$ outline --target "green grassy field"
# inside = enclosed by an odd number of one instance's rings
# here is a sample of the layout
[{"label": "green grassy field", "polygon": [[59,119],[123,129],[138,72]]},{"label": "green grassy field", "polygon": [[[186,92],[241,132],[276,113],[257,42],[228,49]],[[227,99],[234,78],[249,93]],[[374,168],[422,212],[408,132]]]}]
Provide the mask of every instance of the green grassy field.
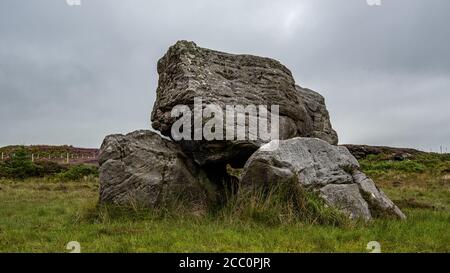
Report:
[{"label": "green grassy field", "polygon": [[[420,168],[410,162],[400,163],[383,163],[378,157],[362,161],[363,167],[392,199],[398,204],[408,217],[407,221],[385,220],[376,220],[371,223],[348,223],[336,226],[312,224],[300,221],[280,224],[274,223],[266,223],[249,218],[235,219],[206,215],[161,215],[139,208],[122,209],[97,206],[98,184],[95,178],[80,182],[60,182],[54,179],[39,178],[22,181],[0,180],[0,252],[68,252],[65,245],[71,241],[78,241],[81,245],[81,252],[367,252],[366,248],[368,241],[379,241],[382,252],[450,252],[450,178],[446,172],[450,164],[445,160],[428,165],[420,161],[414,162],[424,166]],[[389,166],[403,163],[408,167]],[[388,164],[380,168],[378,164]]]}]

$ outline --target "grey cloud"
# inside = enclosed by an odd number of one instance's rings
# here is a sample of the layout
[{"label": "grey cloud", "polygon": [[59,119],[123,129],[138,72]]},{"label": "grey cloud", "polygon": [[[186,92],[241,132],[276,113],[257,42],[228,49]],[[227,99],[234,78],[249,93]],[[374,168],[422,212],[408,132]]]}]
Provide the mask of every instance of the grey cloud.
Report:
[{"label": "grey cloud", "polygon": [[441,145],[450,146],[450,115],[447,104],[450,100],[450,33],[447,13],[450,8],[450,2],[446,0],[382,0],[382,7],[369,7],[365,0],[241,1],[210,1],[82,0],[82,7],[71,7],[65,4],[65,0],[4,0],[0,4],[0,123],[3,131],[0,135],[0,145],[19,143],[27,144],[46,143],[97,147],[106,134],[149,127],[149,116],[154,100],[157,83],[156,62],[170,45],[181,39],[193,40],[201,46],[236,53],[246,53],[277,58],[290,68],[299,84],[319,91],[326,97],[334,125],[344,143],[361,143],[437,149]]}]

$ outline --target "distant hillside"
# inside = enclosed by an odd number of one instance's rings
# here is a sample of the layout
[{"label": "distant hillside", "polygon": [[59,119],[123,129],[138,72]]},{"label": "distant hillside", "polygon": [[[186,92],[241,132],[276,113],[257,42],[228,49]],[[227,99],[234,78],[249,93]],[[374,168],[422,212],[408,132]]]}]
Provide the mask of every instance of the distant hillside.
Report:
[{"label": "distant hillside", "polygon": [[347,147],[350,152],[358,159],[362,159],[369,155],[377,155],[381,154],[390,155],[393,157],[408,157],[416,155],[426,153],[415,149],[407,148],[398,148],[381,146],[358,145],[346,144],[341,146]]},{"label": "distant hillside", "polygon": [[[84,148],[74,147],[70,145],[55,146],[51,145],[33,145],[29,146],[11,145],[11,146],[0,147],[0,154],[3,153],[3,159],[6,159],[13,155],[19,147],[24,147],[30,155],[34,155],[34,159],[41,160],[45,160],[60,161],[67,160],[67,154],[69,154],[70,160],[73,161],[76,159],[83,162],[96,162],[98,157],[99,149],[93,148]],[[369,155],[377,155],[381,154],[390,155],[393,157],[399,156],[400,157],[407,157],[425,153],[425,152],[414,149],[406,148],[398,148],[382,146],[356,145],[346,144],[341,146],[347,147],[352,154],[358,159],[362,159]]]},{"label": "distant hillside", "polygon": [[83,148],[75,147],[67,145],[60,146],[44,145],[35,145],[25,146],[15,145],[0,147],[0,153],[1,159],[5,160],[13,156],[14,154],[19,148],[24,147],[27,151],[30,157],[31,157],[35,160],[47,160],[59,162],[59,161],[64,162],[69,158],[69,163],[96,163],[98,158],[98,154],[99,150],[94,148]]}]

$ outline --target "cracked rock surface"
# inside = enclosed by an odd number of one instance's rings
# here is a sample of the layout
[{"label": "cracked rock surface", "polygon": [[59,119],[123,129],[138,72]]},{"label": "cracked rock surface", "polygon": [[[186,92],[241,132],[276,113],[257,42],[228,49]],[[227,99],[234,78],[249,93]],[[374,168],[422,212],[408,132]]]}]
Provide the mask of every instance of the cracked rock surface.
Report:
[{"label": "cracked rock surface", "polygon": [[314,138],[294,138],[279,142],[279,147],[274,150],[266,150],[264,146],[252,155],[245,166],[241,182],[242,187],[257,186],[269,187],[276,183],[296,183],[301,187],[317,192],[327,205],[337,208],[353,219],[361,219],[368,220],[380,216],[392,216],[403,220],[405,216],[400,210],[375,184],[372,180],[359,170],[359,165],[357,161],[345,147],[331,145],[322,140]]},{"label": "cracked rock surface", "polygon": [[183,153],[177,144],[163,138],[154,132],[141,130],[125,135],[111,135],[106,137],[101,147],[99,156],[100,172],[100,201],[112,203],[120,205],[141,204],[148,207],[152,207],[172,198],[182,197],[186,201],[196,210],[204,210],[210,202],[215,200],[215,190],[204,172],[190,159]]},{"label": "cracked rock surface", "polygon": [[[227,105],[266,105],[270,111],[270,105],[279,105],[280,129],[280,139],[287,139],[298,136],[320,138],[332,144],[338,144],[337,134],[332,128],[323,97],[314,91],[296,86],[291,71],[277,60],[256,56],[231,54],[199,47],[194,42],[180,41],[171,46],[165,55],[158,61],[158,69],[159,78],[156,99],[151,116],[152,127],[166,136],[171,137],[171,128],[176,119],[171,117],[171,111],[175,105],[187,105],[192,111],[195,97],[200,97],[203,101],[203,107],[208,104],[215,104],[224,110]],[[218,163],[225,165],[229,163],[235,167],[242,167],[253,152],[268,141],[258,140],[236,141],[181,141],[182,147],[199,165],[208,165]]]}]

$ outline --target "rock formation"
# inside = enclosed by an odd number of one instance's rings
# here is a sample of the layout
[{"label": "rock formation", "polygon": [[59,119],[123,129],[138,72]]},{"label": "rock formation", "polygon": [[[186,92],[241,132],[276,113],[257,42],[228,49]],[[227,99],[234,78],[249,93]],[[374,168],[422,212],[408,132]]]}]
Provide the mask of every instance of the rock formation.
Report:
[{"label": "rock formation", "polygon": [[[195,210],[203,210],[227,200],[226,196],[231,192],[238,193],[246,187],[268,187],[282,183],[294,183],[298,186],[316,193],[327,205],[340,209],[351,218],[369,219],[381,215],[392,215],[399,218],[405,218],[403,214],[370,179],[361,172],[357,161],[345,147],[335,146],[338,142],[337,134],[332,128],[324,98],[316,92],[296,85],[290,71],[277,60],[249,55],[235,55],[202,48],[191,42],[179,41],[158,61],[159,80],[156,99],[151,118],[153,127],[172,141],[150,131],[138,131],[125,135],[111,135],[106,137],[101,147],[99,156],[100,172],[100,201],[124,205],[136,202],[149,207],[164,206],[165,201],[181,199]],[[182,105],[195,114],[186,118],[189,122],[196,119],[195,109],[200,108],[200,113],[209,104],[214,104],[223,110],[229,106],[266,105],[271,112],[276,113],[270,106],[279,104],[280,146],[274,150],[268,150],[275,142],[261,138],[238,140],[202,140],[177,139],[171,134],[172,126],[178,119],[170,115],[175,106]],[[237,168],[245,167],[241,181],[227,173],[227,164]],[[247,119],[241,126],[250,133]],[[197,97],[202,99],[201,105],[196,106]]]},{"label": "rock formation", "polygon": [[337,134],[332,127],[329,114],[326,106],[324,97],[318,93],[312,90],[305,88],[303,88],[297,85],[296,89],[303,102],[305,103],[305,107],[310,118],[312,122],[312,127],[311,129],[312,133],[307,137],[313,137],[325,140],[329,143],[335,145],[338,143],[338,138]]},{"label": "rock formation", "polygon": [[[177,105],[188,105],[192,110],[195,97],[201,97],[204,105],[213,103],[219,105],[224,109],[226,105],[279,105],[280,125],[280,139],[287,139],[298,136],[322,138],[332,144],[338,144],[337,135],[331,126],[323,97],[313,91],[295,86],[295,82],[289,69],[276,60],[250,55],[235,55],[216,51],[199,47],[193,42],[180,41],[170,48],[166,54],[158,62],[159,79],[156,99],[151,118],[153,128],[160,131],[163,135],[171,137],[171,127],[175,120],[171,115],[172,108]],[[192,154],[195,161],[201,165],[222,164],[230,163],[236,167],[242,167],[250,155],[265,142],[259,139],[255,141],[181,141],[186,152]]]},{"label": "rock formation", "polygon": [[215,186],[207,178],[205,173],[190,159],[186,157],[177,144],[164,139],[156,133],[149,131],[136,131],[126,135],[111,135],[106,137],[101,147],[99,156],[100,172],[100,201],[123,205],[130,205],[130,203],[137,203],[149,207],[153,207],[167,201],[174,201],[173,199],[181,198],[183,200],[175,200],[188,202],[194,209],[203,210],[208,206],[208,202],[212,202],[216,199]]},{"label": "rock formation", "polygon": [[267,151],[265,145],[253,154],[246,164],[240,185],[247,187],[253,187],[257,186],[268,187],[282,183],[296,183],[300,187],[317,193],[328,205],[341,210],[353,219],[360,218],[367,220],[372,219],[373,216],[388,215],[403,219],[404,215],[382,191],[377,188],[373,181],[366,176],[360,171],[358,162],[345,147],[331,145],[322,140],[314,138],[295,138],[287,140],[280,141],[278,149]]}]

